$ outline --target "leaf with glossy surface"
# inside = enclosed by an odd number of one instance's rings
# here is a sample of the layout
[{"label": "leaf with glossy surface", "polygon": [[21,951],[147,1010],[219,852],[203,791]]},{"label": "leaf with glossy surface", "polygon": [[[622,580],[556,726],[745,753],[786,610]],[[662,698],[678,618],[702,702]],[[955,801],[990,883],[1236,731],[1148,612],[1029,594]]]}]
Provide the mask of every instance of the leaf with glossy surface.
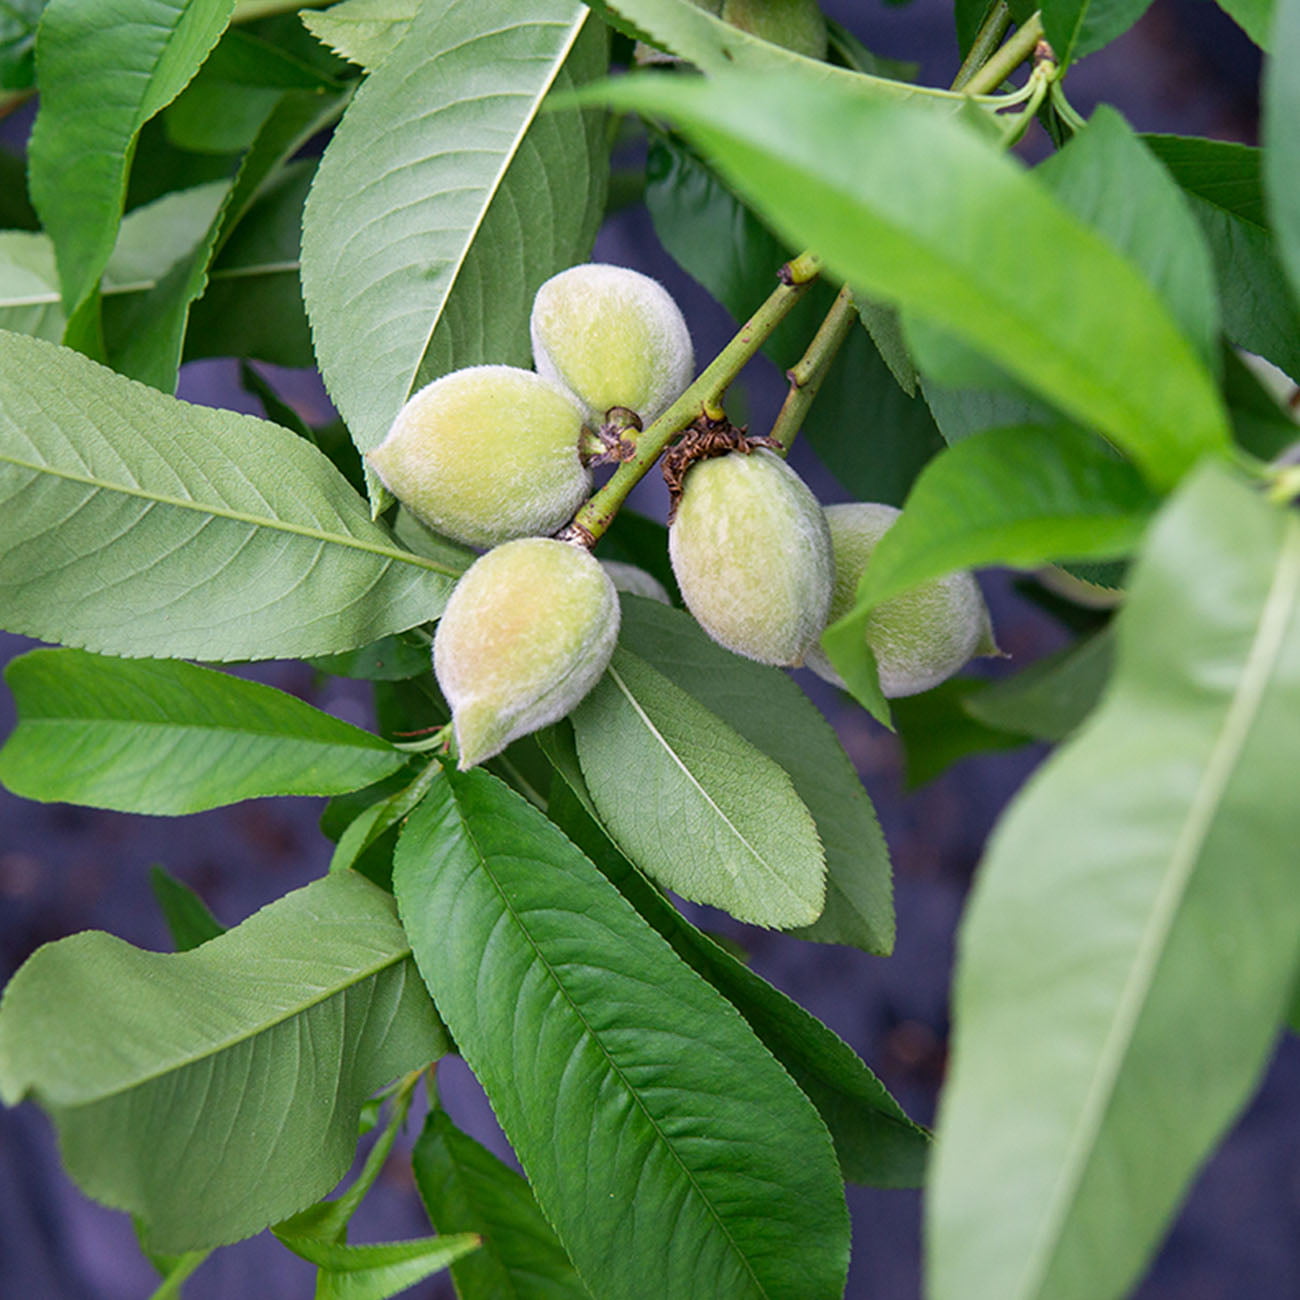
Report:
[{"label": "leaf with glossy surface", "polygon": [[[855,498],[900,504],[916,473],[943,444],[923,400],[905,394],[888,371],[907,377],[905,354],[888,363],[863,329],[853,329],[843,344],[801,426],[825,465]],[[647,163],[646,199],[658,236],[677,262],[727,308],[737,323],[745,321],[772,289],[778,269],[796,251],[777,239],[686,145],[670,136],[653,140]],[[837,286],[814,285],[763,346],[766,353],[783,369],[795,363],[831,306]],[[865,315],[885,338],[882,308]]]},{"label": "leaf with glossy surface", "polygon": [[634,654],[619,649],[601,681],[572,714],[583,772],[602,818],[628,856],[658,883],[693,901],[710,903],[754,924],[782,928],[812,924],[824,909],[825,860],[814,821],[784,771],[715,715]]},{"label": "leaf with glossy surface", "polygon": [[457,1294],[463,1300],[589,1300],[589,1294],[523,1178],[475,1140],[457,1128],[443,1109],[432,1109],[412,1152],[412,1169],[419,1193],[432,1222],[439,1232],[473,1232],[483,1240],[481,1249],[451,1266]]},{"label": "leaf with glossy surface", "polygon": [[565,756],[562,725],[548,751],[556,759],[561,782],[553,783],[547,814],[573,839],[682,959],[732,1003],[816,1107],[832,1137],[843,1176],[850,1181],[886,1187],[920,1186],[929,1144],[928,1134],[911,1120],[853,1050],[819,1020],[743,964],[690,922],[622,855],[599,822],[577,765],[576,753]]},{"label": "leaf with glossy surface", "polygon": [[405,1241],[352,1245],[278,1233],[280,1242],[319,1269],[314,1300],[387,1300],[441,1271],[479,1248],[479,1238],[472,1234],[432,1237]]},{"label": "leaf with glossy surface", "polygon": [[1134,24],[1149,7],[1151,0],[1043,0],[1042,18],[1047,38],[1063,69],[1076,60],[1104,47]]},{"label": "leaf with glossy surface", "polygon": [[[363,84],[324,156],[304,214],[302,278],[319,363],[327,386],[361,452],[377,446],[411,392],[451,369],[486,362],[529,365],[528,317],[534,290],[555,272],[587,257],[605,198],[604,135],[592,113],[538,115],[551,86],[568,87],[605,69],[601,35],[577,0],[541,0],[524,14],[510,0],[455,0],[422,7],[405,39]],[[578,62],[564,72],[571,52]]]},{"label": "leaf with glossy surface", "polygon": [[29,147],[32,198],[57,252],[64,305],[70,319],[70,341],[77,346],[98,347],[98,309],[95,300],[101,274],[111,254],[122,213],[131,152],[141,127],[183,89],[228,24],[235,0],[51,0],[43,15],[38,37],[40,106]]},{"label": "leaf with glossy surface", "polygon": [[277,795],[333,795],[371,784],[404,765],[408,757],[387,742],[269,686],[181,662],[108,659],[76,650],[35,650],[12,661],[4,673],[18,707],[18,724],[0,753],[0,781],[25,798],[157,815],[183,815],[249,799]]},{"label": "leaf with glossy surface", "polygon": [[1038,773],[1008,812],[988,849],[963,926],[955,991],[955,1053],[941,1109],[929,1212],[930,1290],[933,1300],[1019,1300],[1083,1296],[1104,1300],[1128,1293],[1203,1160],[1251,1094],[1291,1001],[1300,949],[1300,896],[1294,886],[1294,850],[1300,831],[1293,777],[1300,759],[1293,720],[1300,705],[1300,521],[1215,466],[1197,474],[1157,519],[1119,619],[1116,671],[1099,712]]},{"label": "leaf with glossy surface", "polygon": [[1104,238],[1142,272],[1188,340],[1195,345],[1201,360],[1212,369],[1218,366],[1219,312],[1212,262],[1205,240],[1178,185],[1151,155],[1118,112],[1103,105],[1091,115],[1087,127],[1037,168],[1034,174],[1072,214]]},{"label": "leaf with glossy surface", "polygon": [[162,912],[177,952],[189,951],[226,932],[226,928],[218,922],[198,893],[159,866],[154,866],[150,872],[151,888]]},{"label": "leaf with glossy surface", "polygon": [[0,333],[0,605],[7,630],[107,653],[138,657],[192,657],[211,661],[304,656],[349,650],[438,615],[453,582],[442,566],[405,551],[369,519],[363,502],[319,451],[283,428],[255,418],[187,404],[125,379],[68,350],[17,335]]},{"label": "leaf with glossy surface", "polygon": [[357,875],[328,876],[273,903],[238,927],[190,952],[171,955],[143,952],[105,933],[87,932],[44,946],[13,977],[0,1004],[0,1095],[8,1105],[30,1096],[50,1114],[59,1130],[64,1163],[86,1194],[144,1219],[153,1249],[171,1254],[239,1240],[318,1200],[347,1170],[355,1146],[359,1111],[366,1097],[395,1076],[428,1063],[446,1050],[445,1037],[414,967],[390,897]]},{"label": "leaf with glossy surface", "polygon": [[816,1111],[725,1000],[685,966],[568,840],[525,800],[484,772],[446,773],[409,821],[398,846],[395,889],[417,961],[459,1049],[487,1092],[545,1212],[592,1295],[654,1300],[670,1295],[769,1297],[792,1295],[818,1300],[841,1296],[847,1267],[848,1223],[833,1149]]},{"label": "leaf with glossy surface", "polygon": [[[808,78],[772,78],[757,99],[734,77],[718,74],[704,82],[643,75],[599,87],[601,102],[666,116],[704,146],[730,181],[788,238],[819,251],[834,272],[865,291],[959,335],[1021,382],[1079,421],[1095,427],[1128,452],[1156,486],[1170,487],[1203,455],[1225,455],[1230,444],[1226,416],[1211,376],[1143,276],[1096,233],[1085,228],[1016,163],[954,120],[905,105],[862,103]],[[822,142],[815,154],[804,147],[809,138]]]},{"label": "leaf with glossy surface", "polygon": [[1263,79],[1262,102],[1263,167],[1266,202],[1281,261],[1288,274],[1293,300],[1300,301],[1300,139],[1294,126],[1300,118],[1300,0],[1277,0],[1273,29],[1272,57],[1268,60]]},{"label": "leaf with glossy surface", "polygon": [[1300,374],[1300,309],[1291,295],[1265,211],[1262,174],[1262,150],[1224,141],[1166,135],[1145,135],[1142,140],[1181,186],[1211,250],[1225,333],[1235,344],[1264,356],[1291,374]]},{"label": "leaf with glossy surface", "polygon": [[957,570],[995,565],[1032,569],[1059,560],[1107,559],[1129,554],[1140,540],[1157,499],[1130,464],[1120,459],[1093,435],[1070,427],[1032,428],[992,430],[960,441],[936,457],[918,478],[900,516],[876,546],[859,587],[859,602],[866,610],[925,581]]},{"label": "leaf with glossy surface", "polygon": [[794,930],[801,939],[849,945],[885,956],[893,950],[895,932],[889,852],[870,800],[831,726],[786,673],[731,654],[711,640],[688,615],[635,597],[623,597],[620,640],[782,767],[815,821],[826,859],[826,903],[822,914],[812,925]]}]

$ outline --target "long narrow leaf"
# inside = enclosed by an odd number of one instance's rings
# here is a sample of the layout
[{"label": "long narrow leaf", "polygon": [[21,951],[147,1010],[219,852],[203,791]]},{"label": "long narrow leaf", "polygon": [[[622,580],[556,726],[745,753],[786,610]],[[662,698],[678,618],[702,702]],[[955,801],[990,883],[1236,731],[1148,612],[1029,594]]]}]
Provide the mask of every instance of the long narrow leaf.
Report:
[{"label": "long narrow leaf", "polygon": [[1294,778],[1300,762],[1294,719],[1300,707],[1300,521],[1215,467],[1197,474],[1157,520],[1117,624],[1119,658],[1100,711],[1026,787],[991,842],[963,928],[955,988],[955,1060],[941,1109],[929,1212],[930,1295],[936,1300],[1111,1300],[1129,1292],[1196,1170],[1249,1097],[1290,1005],[1300,950],[1300,893],[1295,886],[1295,846],[1300,837]]},{"label": "long narrow leaf", "polygon": [[1079,223],[1016,163],[955,120],[906,105],[860,102],[831,85],[795,75],[767,80],[761,96],[735,75],[716,74],[707,80],[643,76],[606,84],[588,98],[668,117],[705,148],[732,183],[788,238],[817,251],[846,281],[958,335],[1030,389],[1122,446],[1156,486],[1172,486],[1201,456],[1228,452],[1227,418],[1210,374],[1142,275],[1097,234]]},{"label": "long narrow leaf", "polygon": [[268,686],[179,662],[128,661],[98,657],[78,650],[36,650],[13,661],[4,673],[16,700],[20,722],[0,752],[0,781],[25,798],[75,803],[136,813],[181,815],[251,798],[290,794],[335,795],[373,783],[404,765],[407,757],[383,740]]},{"label": "long narrow leaf", "polygon": [[483,1084],[547,1215],[592,1295],[651,1300],[682,1295],[830,1300],[842,1294],[847,1260],[847,1219],[832,1146],[816,1112],[726,1001],[685,966],[569,841],[525,801],[486,773],[446,774],[408,821],[398,849],[393,883],[419,966],[462,1053]]}]

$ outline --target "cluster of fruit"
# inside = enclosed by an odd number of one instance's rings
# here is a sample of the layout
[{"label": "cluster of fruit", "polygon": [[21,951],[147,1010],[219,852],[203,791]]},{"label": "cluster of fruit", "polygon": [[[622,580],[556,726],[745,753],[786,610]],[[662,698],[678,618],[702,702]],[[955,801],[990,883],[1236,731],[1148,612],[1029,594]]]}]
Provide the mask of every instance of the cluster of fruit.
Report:
[{"label": "cluster of fruit", "polygon": [[[451,372],[413,395],[369,461],[386,486],[418,519],[449,537],[487,550],[460,579],[439,623],[434,645],[434,671],[451,708],[460,766],[468,768],[496,754],[513,740],[565,716],[596,683],[612,655],[620,622],[614,578],[580,542],[553,539],[591,492],[590,461],[601,452],[614,459],[688,387],[694,370],[690,334],[678,306],[657,282],[624,268],[589,263],[558,274],[538,290],[530,320],[536,373],[497,364]],[[689,611],[716,641],[739,654],[775,665],[806,665],[834,682],[840,680],[817,644],[828,621],[847,611],[872,548],[898,512],[874,503],[824,508],[781,456],[730,429],[679,443],[680,495],[668,535],[674,573]],[[917,589],[875,610],[868,632],[886,696],[910,694],[936,685],[991,642],[986,611],[973,578],[961,573]]]}]

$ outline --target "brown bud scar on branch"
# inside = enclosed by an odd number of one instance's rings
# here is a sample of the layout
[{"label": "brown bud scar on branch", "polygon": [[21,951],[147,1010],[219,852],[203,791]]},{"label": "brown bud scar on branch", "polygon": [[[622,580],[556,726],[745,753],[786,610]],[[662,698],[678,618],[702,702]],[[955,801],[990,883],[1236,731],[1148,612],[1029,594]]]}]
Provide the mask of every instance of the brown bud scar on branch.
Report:
[{"label": "brown bud scar on branch", "polygon": [[716,420],[702,413],[683,433],[682,437],[663,455],[661,470],[670,495],[670,502],[667,521],[670,525],[674,522],[680,503],[686,474],[696,462],[737,452],[747,455],[760,447],[781,453],[783,444],[766,435],[747,436],[747,427],[735,427],[724,416]]}]

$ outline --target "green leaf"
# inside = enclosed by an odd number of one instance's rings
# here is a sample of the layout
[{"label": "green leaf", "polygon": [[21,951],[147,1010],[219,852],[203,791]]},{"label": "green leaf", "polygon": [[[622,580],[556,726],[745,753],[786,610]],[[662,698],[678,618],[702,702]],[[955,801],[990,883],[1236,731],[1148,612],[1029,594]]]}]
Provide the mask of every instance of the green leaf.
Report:
[{"label": "green leaf", "polygon": [[[727,998],[813,1103],[830,1132],[845,1179],[876,1186],[916,1186],[921,1184],[929,1136],[907,1116],[857,1054],[826,1026],[723,949],[718,942],[689,923],[648,880],[627,861],[598,822],[574,755],[559,749],[557,767],[564,784],[552,786],[548,815],[574,840],[646,920],[671,944],[676,954]],[[564,727],[557,728],[553,744],[562,748]]]},{"label": "green leaf", "polygon": [[479,1238],[471,1234],[426,1238],[396,1242],[356,1245],[328,1242],[309,1237],[277,1234],[283,1244],[319,1269],[315,1294],[316,1300],[387,1300],[448,1267],[479,1248]]},{"label": "green leaf", "polygon": [[378,67],[404,36],[419,9],[419,0],[346,0],[323,11],[305,10],[301,13],[302,22],[315,37],[342,57],[371,71]]},{"label": "green leaf", "polygon": [[1104,105],[1093,113],[1086,128],[1036,169],[1035,174],[1074,216],[1099,234],[1141,271],[1187,339],[1196,347],[1202,362],[1213,369],[1218,365],[1219,313],[1212,262],[1206,242],[1178,185],[1154,159],[1118,112]]},{"label": "green leaf", "polygon": [[1016,748],[1024,743],[1023,739],[992,728],[973,716],[966,708],[969,698],[981,692],[985,683],[968,678],[953,678],[928,691],[893,701],[893,717],[903,746],[906,785],[909,790],[916,789],[941,775],[955,763],[969,756]]},{"label": "green leaf", "polygon": [[793,932],[803,939],[845,944],[886,956],[892,951],[895,933],[889,853],[871,802],[832,728],[787,674],[732,654],[711,641],[688,615],[641,599],[623,598],[620,641],[700,702],[750,743],[781,766],[814,819],[826,858],[826,902],[824,912],[812,925]]},{"label": "green leaf", "polygon": [[586,1300],[590,1297],[523,1178],[455,1125],[445,1111],[432,1109],[412,1153],[412,1168],[418,1189],[432,1223],[439,1231],[474,1232],[483,1240],[481,1249],[451,1266],[458,1296],[463,1300]]},{"label": "green leaf", "polygon": [[683,1295],[828,1299],[842,1295],[847,1264],[848,1224],[833,1148],[812,1106],[720,995],[686,967],[581,854],[535,809],[485,772],[448,773],[409,820],[398,847],[395,888],[419,966],[462,1053],[484,1087],[545,1212],[592,1295],[632,1299]]},{"label": "green leaf", "polygon": [[1099,712],[1037,774],[1006,815],[990,844],[962,930],[955,994],[956,1051],[941,1110],[929,1213],[930,1293],[936,1300],[1082,1296],[1103,1300],[1129,1293],[1194,1174],[1246,1101],[1263,1069],[1291,1000],[1300,949],[1300,895],[1294,887],[1294,848],[1300,829],[1294,792],[1296,708],[1300,708],[1300,517],[1274,506],[1215,466],[1196,475],[1158,518],[1119,616],[1116,672]]},{"label": "green leaf", "polygon": [[1041,659],[1019,673],[967,696],[962,701],[966,713],[984,725],[1039,740],[1058,742],[1070,736],[1094,710],[1110,678],[1114,656],[1113,636],[1107,629],[1057,653]]},{"label": "green leaf", "polygon": [[421,800],[438,774],[439,766],[436,760],[430,760],[428,766],[415,778],[386,796],[370,804],[350,822],[339,837],[328,868],[331,873],[359,866],[361,858],[388,833],[396,828]]},{"label": "green leaf", "polygon": [[1270,41],[1275,8],[1274,0],[1218,0],[1219,6],[1234,19],[1256,45],[1267,51],[1278,48],[1276,34]]},{"label": "green leaf", "polygon": [[1140,540],[1156,500],[1134,469],[1091,434],[1064,426],[1052,429],[1034,428],[994,430],[965,439],[941,453],[920,475],[899,518],[880,541],[859,586],[859,605],[849,618],[923,582],[957,570],[993,565],[1033,569],[1051,561],[1112,558],[1128,554]]},{"label": "green leaf", "polygon": [[1262,177],[1261,150],[1230,142],[1168,135],[1148,135],[1141,138],[1183,189],[1211,251],[1225,333],[1236,344],[1268,358],[1290,374],[1300,374],[1300,311],[1290,293],[1266,217]]},{"label": "green leaf", "polygon": [[18,724],[0,753],[0,781],[25,798],[158,815],[181,815],[253,798],[281,795],[333,795],[371,784],[404,765],[408,758],[387,742],[269,686],[180,662],[107,659],[77,650],[35,650],[12,661],[4,673],[18,708]]},{"label": "green leaf", "polygon": [[[900,504],[917,471],[943,445],[924,401],[905,395],[888,371],[909,362],[897,354],[890,368],[864,330],[853,330],[844,343],[803,423],[803,430],[826,466],[855,498]],[[726,307],[738,323],[745,320],[774,286],[777,269],[796,251],[776,238],[691,150],[670,136],[653,140],[648,158],[646,199],[658,236],[676,261]],[[764,350],[783,369],[795,363],[830,308],[838,287],[820,284],[809,291],[765,345]],[[882,329],[883,308],[863,315]]]},{"label": "green leaf", "polygon": [[308,656],[351,649],[436,616],[450,591],[450,575],[437,564],[402,550],[368,518],[364,504],[321,454],[296,435],[260,419],[186,404],[115,375],[71,351],[17,335],[0,333],[0,603],[7,630],[112,654],[221,660]]},{"label": "green leaf", "polygon": [[185,342],[185,359],[213,356],[253,358],[284,366],[309,367],[315,364],[299,279],[299,248],[303,207],[315,168],[314,160],[303,160],[286,166],[263,187],[213,263],[206,292],[192,307]]},{"label": "green leaf", "polygon": [[1043,0],[1042,18],[1047,37],[1062,69],[1079,59],[1102,48],[1131,27],[1149,7],[1151,0]]},{"label": "green leaf", "polygon": [[226,928],[218,922],[200,896],[192,889],[159,866],[153,866],[150,872],[150,883],[155,897],[163,913],[177,953],[189,951],[226,932]]},{"label": "green leaf", "polygon": [[635,655],[618,649],[605,675],[572,715],[583,772],[602,818],[628,856],[660,884],[693,901],[710,903],[754,924],[783,928],[812,924],[824,909],[825,859],[813,819],[784,771],[715,715]]},{"label": "green leaf", "polygon": [[31,196],[56,249],[64,307],[69,318],[68,342],[97,351],[100,345],[97,294],[101,275],[112,251],[123,209],[130,158],[140,128],[183,90],[229,22],[235,0],[51,0],[42,18],[38,36],[40,108],[29,145]]},{"label": "green leaf", "polygon": [[33,85],[35,72],[34,55],[36,33],[41,13],[47,0],[5,0],[0,5],[0,90],[25,90]]},{"label": "green leaf", "polygon": [[901,102],[909,100],[936,105],[954,113],[970,102],[964,95],[853,71],[803,56],[733,26],[692,0],[607,0],[594,7],[620,15],[654,44],[692,62],[710,74],[741,68],[752,86],[757,80],[791,72],[830,85],[847,98],[870,102]]},{"label": "green leaf", "polygon": [[57,274],[52,245],[44,234],[26,231],[0,230],[0,329],[27,334],[56,342],[62,337],[65,320],[60,303]]},{"label": "green leaf", "polygon": [[379,681],[405,680],[431,671],[431,653],[427,638],[411,633],[384,637],[373,643],[338,655],[313,657],[311,664],[322,671],[349,678]]},{"label": "green leaf", "polygon": [[324,156],[304,214],[302,278],[319,363],[327,386],[360,451],[377,446],[410,393],[451,369],[486,362],[529,365],[528,315],[536,288],[559,269],[586,259],[603,207],[607,168],[602,120],[592,113],[538,115],[551,86],[566,90],[605,69],[603,34],[577,0],[538,0],[524,16],[510,0],[461,0],[451,5],[423,5],[407,37],[363,84]]},{"label": "green leaf", "polygon": [[446,1050],[445,1037],[412,964],[409,946],[388,896],[356,875],[335,875],[287,895],[231,931],[186,954],[146,953],[102,932],[85,932],[42,947],[14,976],[0,1004],[0,1096],[8,1105],[30,1096],[50,1114],[59,1131],[64,1163],[87,1195],[142,1217],[154,1250],[176,1253],[239,1240],[320,1198],[351,1164],[361,1104],[369,1094],[399,1074],[424,1065]]},{"label": "green leaf", "polygon": [[1300,301],[1300,143],[1294,125],[1300,118],[1300,0],[1277,0],[1272,42],[1272,57],[1267,61],[1262,88],[1263,173],[1268,214],[1276,237],[1278,253],[1289,278],[1293,301]]},{"label": "green leaf", "polygon": [[1154,485],[1170,486],[1204,454],[1224,454],[1230,444],[1226,416],[1212,378],[1142,275],[1094,232],[1081,225],[1012,159],[950,118],[905,105],[865,103],[808,78],[770,78],[757,98],[736,77],[717,74],[705,82],[646,75],[603,85],[598,92],[602,103],[666,115],[706,148],[727,178],[788,238],[819,251],[834,272],[866,292],[959,335],[1036,393],[1079,421],[1094,426],[1128,451]]},{"label": "green leaf", "polygon": [[266,180],[302,146],[340,114],[345,103],[341,96],[324,97],[317,91],[290,90],[278,95],[242,162],[225,199],[192,247],[165,271],[152,289],[132,298],[129,309],[118,316],[118,329],[107,336],[108,357],[116,370],[167,392],[174,392],[192,303],[203,294],[208,282],[210,264],[253,203]]}]

